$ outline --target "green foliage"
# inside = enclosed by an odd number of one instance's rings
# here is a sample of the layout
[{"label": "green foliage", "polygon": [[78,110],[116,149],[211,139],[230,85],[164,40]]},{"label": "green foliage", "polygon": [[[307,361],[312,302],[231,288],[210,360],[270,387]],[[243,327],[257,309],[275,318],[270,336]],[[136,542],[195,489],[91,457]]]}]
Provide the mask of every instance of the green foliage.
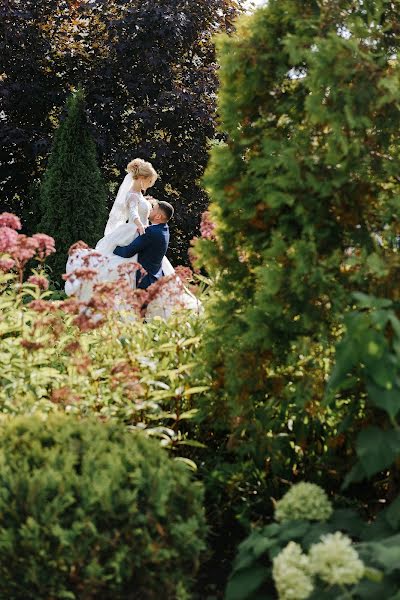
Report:
[{"label": "green foliage", "polygon": [[[36,286],[26,283],[18,288],[13,274],[2,274],[0,284],[3,288],[0,303],[3,318],[0,324],[0,410],[3,416],[61,411],[80,416],[94,415],[103,420],[116,420],[134,428],[144,429],[151,435],[159,437],[165,446],[182,450],[191,444],[195,445],[195,440],[188,439],[188,433],[194,429],[189,424],[196,419],[197,412],[196,400],[207,388],[208,381],[199,366],[198,353],[202,320],[195,316],[191,317],[183,311],[167,322],[159,318],[147,323],[107,308],[105,321],[95,330],[81,331],[69,301],[48,301],[53,292],[41,292]],[[30,304],[32,300],[37,301],[36,309]]]},{"label": "green foliage", "polygon": [[[400,431],[398,417],[400,410],[400,322],[398,318],[397,303],[359,293],[355,293],[355,298],[359,305],[359,309],[348,314],[345,319],[346,332],[337,349],[335,366],[330,379],[327,392],[327,400],[331,402],[339,396],[347,406],[347,418],[341,429],[355,439],[354,446],[358,460],[346,478],[344,485],[371,478],[384,470],[384,487],[393,489],[397,488],[398,468],[400,456]],[[350,402],[348,392],[353,392]],[[391,469],[389,478],[386,470]],[[358,422],[362,413],[362,423]],[[354,432],[360,429],[355,437]]]},{"label": "green foliage", "polygon": [[0,427],[1,528],[0,533],[0,597],[19,599],[55,598],[154,599],[163,596],[171,600],[185,597],[204,545],[205,524],[202,506],[202,490],[200,484],[191,482],[187,468],[172,461],[158,445],[139,434],[134,435],[121,426],[59,415],[45,419],[31,416],[14,418]]},{"label": "green foliage", "polygon": [[67,117],[61,123],[55,135],[52,151],[44,178],[40,194],[41,219],[39,229],[47,232],[55,238],[57,253],[49,261],[49,265],[53,270],[52,278],[56,280],[64,273],[68,249],[74,242],[83,239],[92,247],[102,237],[107,213],[106,192],[97,162],[96,149],[87,121],[83,91],[79,89],[67,102]]},{"label": "green foliage", "polygon": [[[257,466],[263,483],[275,490],[280,478],[306,476],[337,490],[351,459],[339,429],[347,410],[347,403],[321,404],[332,365],[333,347],[342,334],[343,316],[353,304],[351,292],[378,293],[384,290],[390,300],[398,297],[397,283],[400,258],[393,241],[399,228],[398,191],[400,114],[396,90],[400,69],[393,57],[399,41],[392,34],[396,18],[389,2],[367,3],[361,1],[320,3],[310,0],[300,3],[274,0],[239,22],[236,35],[219,37],[221,129],[227,132],[226,143],[214,146],[205,181],[212,198],[210,212],[215,224],[214,239],[201,239],[195,250],[214,281],[215,293],[209,305],[206,338],[206,361],[214,376],[213,421],[228,443],[225,459],[232,463],[236,454],[239,472],[244,464],[243,457]],[[249,506],[256,495],[249,493],[241,498]]]},{"label": "green foliage", "polygon": [[[400,573],[398,561],[400,542],[398,521],[393,520],[393,514],[398,514],[400,497],[392,505],[382,513],[373,525],[363,522],[357,513],[348,509],[336,509],[327,521],[315,523],[307,520],[288,521],[281,523],[272,523],[266,526],[257,528],[240,544],[226,591],[225,600],[265,600],[277,598],[273,576],[273,561],[289,543],[296,542],[305,553],[309,553],[313,546],[327,540],[325,536],[340,531],[356,541],[354,548],[365,565],[364,576],[360,582],[351,586],[327,585],[317,577],[313,577],[314,590],[311,594],[300,597],[315,600],[335,600],[349,598],[355,598],[364,600],[380,597],[395,600],[395,595],[400,583]],[[340,562],[340,556],[332,553],[329,567],[335,570],[335,560]],[[287,569],[287,582],[291,579],[296,583],[292,573]],[[312,574],[312,568],[304,570],[306,578]],[[340,570],[335,573],[340,579]],[[298,564],[300,571],[302,567]]]}]

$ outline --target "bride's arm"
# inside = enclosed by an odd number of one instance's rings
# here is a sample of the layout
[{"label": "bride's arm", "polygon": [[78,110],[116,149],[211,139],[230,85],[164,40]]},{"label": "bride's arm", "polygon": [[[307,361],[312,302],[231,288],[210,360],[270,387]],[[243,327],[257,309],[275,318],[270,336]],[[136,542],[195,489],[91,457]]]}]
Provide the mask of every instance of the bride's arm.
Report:
[{"label": "bride's arm", "polygon": [[143,224],[140,219],[138,211],[139,193],[131,189],[129,192],[127,197],[129,212],[130,217],[137,227],[139,234],[143,236],[145,229]]}]

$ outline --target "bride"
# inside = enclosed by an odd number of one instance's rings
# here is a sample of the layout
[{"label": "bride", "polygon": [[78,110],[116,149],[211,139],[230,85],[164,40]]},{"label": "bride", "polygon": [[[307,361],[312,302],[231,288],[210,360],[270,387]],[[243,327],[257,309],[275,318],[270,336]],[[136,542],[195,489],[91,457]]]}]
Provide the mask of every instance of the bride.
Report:
[{"label": "bride", "polygon": [[[142,235],[149,224],[149,217],[152,207],[151,202],[142,195],[156,182],[158,175],[151,163],[137,157],[127,165],[127,174],[119,189],[116,199],[109,215],[104,237],[96,244],[95,251],[89,248],[78,248],[71,253],[67,262],[65,291],[68,296],[74,295],[83,301],[90,300],[95,283],[115,281],[121,277],[121,264],[132,263],[133,269],[137,262],[137,256],[125,259],[112,253],[117,246],[125,246],[132,242],[138,235]],[[164,293],[149,304],[146,314],[150,316],[169,316],[173,309],[173,305],[200,311],[200,303],[194,295],[182,287],[178,300],[166,297],[166,292],[170,286],[165,286]],[[174,275],[175,271],[165,255],[162,262],[162,268],[164,276]],[[80,277],[83,269],[92,273],[90,278]],[[133,270],[129,279],[131,286],[135,287],[136,276],[132,276]]]}]

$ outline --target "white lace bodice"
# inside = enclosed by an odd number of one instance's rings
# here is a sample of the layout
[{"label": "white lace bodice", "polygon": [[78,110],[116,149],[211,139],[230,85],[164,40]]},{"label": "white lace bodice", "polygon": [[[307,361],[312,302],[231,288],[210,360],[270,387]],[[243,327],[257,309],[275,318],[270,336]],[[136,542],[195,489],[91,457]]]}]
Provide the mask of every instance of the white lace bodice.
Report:
[{"label": "white lace bodice", "polygon": [[149,216],[151,209],[151,205],[149,201],[145,199],[141,192],[129,192],[126,199],[129,215],[129,223],[134,223],[135,218],[139,218],[142,224],[146,227],[149,225]]}]

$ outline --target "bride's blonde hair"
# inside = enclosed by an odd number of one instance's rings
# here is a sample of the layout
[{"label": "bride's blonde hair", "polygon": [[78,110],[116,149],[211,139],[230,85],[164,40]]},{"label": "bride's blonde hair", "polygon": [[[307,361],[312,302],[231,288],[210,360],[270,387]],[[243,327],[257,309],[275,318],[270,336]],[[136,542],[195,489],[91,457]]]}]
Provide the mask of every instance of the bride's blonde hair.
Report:
[{"label": "bride's blonde hair", "polygon": [[147,178],[151,178],[152,184],[153,186],[157,179],[158,175],[151,163],[144,160],[140,158],[136,158],[129,163],[126,168],[127,172],[132,174],[133,179],[137,179],[139,177]]}]

